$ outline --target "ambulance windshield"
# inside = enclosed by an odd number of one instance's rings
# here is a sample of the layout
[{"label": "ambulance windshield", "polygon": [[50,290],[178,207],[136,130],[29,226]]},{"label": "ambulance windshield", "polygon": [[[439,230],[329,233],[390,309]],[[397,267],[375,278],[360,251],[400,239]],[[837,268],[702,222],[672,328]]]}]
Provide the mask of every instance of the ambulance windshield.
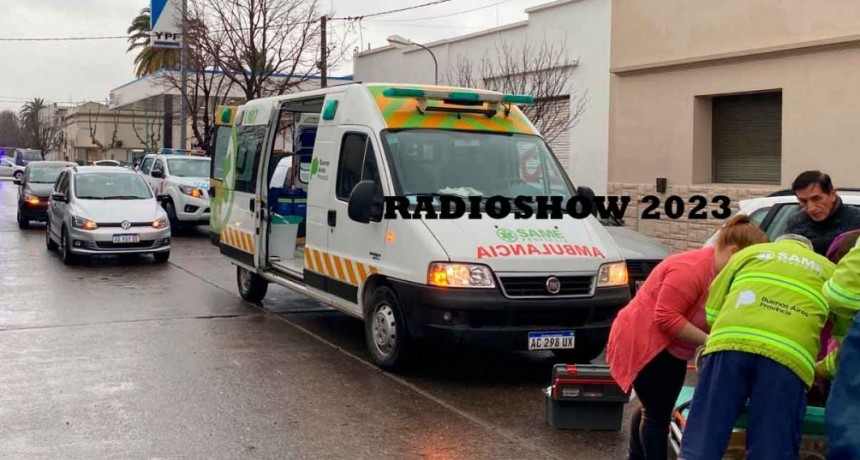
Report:
[{"label": "ambulance windshield", "polygon": [[566,200],[574,195],[569,182],[542,138],[530,135],[433,129],[411,129],[395,131],[383,131],[384,146],[394,166],[395,175],[401,194],[409,197],[413,203],[416,195],[503,196],[512,198],[518,196],[561,196]]}]

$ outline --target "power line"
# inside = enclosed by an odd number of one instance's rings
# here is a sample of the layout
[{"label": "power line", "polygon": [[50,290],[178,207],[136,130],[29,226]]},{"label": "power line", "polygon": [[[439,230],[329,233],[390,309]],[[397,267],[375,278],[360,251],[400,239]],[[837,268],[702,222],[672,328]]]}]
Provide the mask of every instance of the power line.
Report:
[{"label": "power line", "polygon": [[[117,35],[115,36],[92,36],[70,37],[30,37],[26,38],[6,37],[0,37],[0,42],[20,42],[43,41],[77,41],[100,40],[117,40],[121,39],[126,40],[130,37],[127,35]],[[391,10],[357,16],[335,17],[327,18],[331,21],[359,21],[368,18],[381,16],[406,11],[417,9],[438,4],[446,3],[453,0],[437,0],[427,3]],[[319,22],[315,20],[313,21],[305,21],[294,23],[291,25],[309,24]],[[212,32],[226,32],[226,30],[216,30]]]},{"label": "power line", "polygon": [[443,18],[455,16],[480,10],[488,8],[512,1],[510,0],[502,0],[494,3],[475,8],[448,14],[429,17],[415,18],[404,18],[396,19],[367,21],[370,22],[387,23],[391,23],[403,21],[420,21]]},{"label": "power line", "polygon": [[438,0],[422,4],[391,10],[375,13],[357,16],[339,17],[335,17],[329,19],[333,20],[360,20],[368,18],[391,14],[425,7],[448,2],[453,0]]}]

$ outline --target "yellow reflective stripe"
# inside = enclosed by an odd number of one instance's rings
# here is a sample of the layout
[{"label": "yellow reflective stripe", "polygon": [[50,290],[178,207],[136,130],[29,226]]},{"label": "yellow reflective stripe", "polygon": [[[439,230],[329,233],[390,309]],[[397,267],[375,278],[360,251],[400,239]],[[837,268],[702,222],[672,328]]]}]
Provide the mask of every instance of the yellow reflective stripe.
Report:
[{"label": "yellow reflective stripe", "polygon": [[326,252],[323,252],[322,254],[325,262],[326,269],[326,273],[329,277],[334,278],[334,271],[330,254]]},{"label": "yellow reflective stripe", "polygon": [[316,265],[316,272],[324,275],[325,273],[321,256],[319,251],[315,249],[313,249],[314,261],[315,259]]},{"label": "yellow reflective stripe", "polygon": [[738,283],[742,283],[746,281],[757,281],[781,286],[811,299],[820,307],[824,310],[825,314],[829,314],[828,303],[824,296],[805,284],[789,278],[767,273],[756,272],[758,273],[751,273],[740,276],[733,281],[733,284]]},{"label": "yellow reflective stripe", "polygon": [[831,278],[824,284],[824,294],[849,306],[860,307],[860,297],[853,296],[851,292],[842,287]]},{"label": "yellow reflective stripe", "polygon": [[334,262],[337,272],[337,278],[341,281],[346,282],[347,280],[345,275],[344,270],[341,264],[341,258],[337,255],[333,256],[334,260]]},{"label": "yellow reflective stripe", "polygon": [[315,271],[312,260],[311,253],[309,248],[305,247],[303,251],[304,255],[305,263],[306,268],[311,271]]},{"label": "yellow reflective stripe", "polygon": [[350,282],[350,284],[354,285],[358,285],[359,284],[357,280],[355,270],[353,267],[353,262],[349,259],[345,259],[345,263]]},{"label": "yellow reflective stripe", "polygon": [[806,363],[809,369],[814,372],[815,361],[812,356],[804,347],[790,339],[764,331],[756,329],[736,326],[722,328],[710,335],[709,343],[714,343],[715,339],[722,338],[735,338],[748,339],[753,338],[763,340],[780,349],[788,353]]},{"label": "yellow reflective stripe", "polygon": [[362,283],[367,279],[367,273],[363,264],[359,262],[355,262],[358,268],[359,274],[359,282]]}]

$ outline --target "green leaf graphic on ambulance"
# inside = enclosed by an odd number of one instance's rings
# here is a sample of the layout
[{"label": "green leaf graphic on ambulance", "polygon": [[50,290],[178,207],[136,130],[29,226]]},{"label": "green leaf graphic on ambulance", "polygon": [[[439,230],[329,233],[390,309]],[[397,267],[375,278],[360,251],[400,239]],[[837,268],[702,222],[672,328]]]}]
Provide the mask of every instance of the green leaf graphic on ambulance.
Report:
[{"label": "green leaf graphic on ambulance", "polygon": [[314,177],[318,171],[319,165],[319,161],[317,157],[313,157],[310,168],[310,173],[311,177]]}]

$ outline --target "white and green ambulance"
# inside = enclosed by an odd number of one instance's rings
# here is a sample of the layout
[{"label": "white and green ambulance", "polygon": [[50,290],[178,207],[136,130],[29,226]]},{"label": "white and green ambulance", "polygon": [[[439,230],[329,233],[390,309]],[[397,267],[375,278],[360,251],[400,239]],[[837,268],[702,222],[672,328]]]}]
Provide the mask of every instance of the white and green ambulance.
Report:
[{"label": "white and green ambulance", "polygon": [[[592,192],[586,187],[575,188],[543,138],[517,105],[531,103],[531,97],[464,88],[413,85],[357,83],[250,101],[238,107],[228,135],[220,136],[214,152],[212,211],[210,225],[214,242],[236,267],[239,293],[246,301],[262,302],[269,283],[280,284],[364,321],[368,348],[378,367],[392,370],[407,362],[416,342],[455,338],[464,346],[485,341],[520,350],[550,350],[568,362],[589,362],[603,351],[613,317],[631,299],[626,263],[612,237],[594,217],[545,219],[508,217],[491,219],[484,208],[455,219],[384,218],[383,197],[405,197],[413,211],[420,196],[439,200],[447,196],[559,196],[565,199]],[[288,168],[271,183],[276,166]]]}]

